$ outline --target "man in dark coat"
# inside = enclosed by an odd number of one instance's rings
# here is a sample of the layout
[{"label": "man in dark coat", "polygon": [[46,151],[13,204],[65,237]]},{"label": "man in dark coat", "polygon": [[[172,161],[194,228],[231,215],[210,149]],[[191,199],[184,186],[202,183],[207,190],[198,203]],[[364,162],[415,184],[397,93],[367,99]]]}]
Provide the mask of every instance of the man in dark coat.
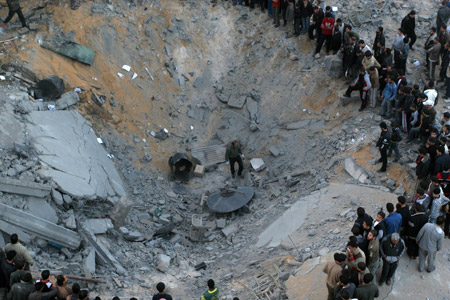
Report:
[{"label": "man in dark coat", "polygon": [[[385,47],[385,39],[383,26],[382,28],[381,26],[377,28],[376,33],[375,39],[373,44],[373,48],[374,52],[377,52],[378,48],[379,50],[378,42],[380,42],[381,46]],[[381,63],[380,59],[379,62]]]},{"label": "man in dark coat", "polygon": [[406,230],[407,242],[407,252],[409,257],[413,259],[417,259],[419,250],[416,239],[417,235],[420,230],[428,221],[428,216],[425,212],[424,207],[420,203],[416,202],[413,207],[414,212],[411,215],[408,221],[408,225]]},{"label": "man in dark coat", "polygon": [[376,145],[379,149],[381,157],[378,161],[382,163],[382,167],[377,171],[379,172],[386,172],[387,164],[387,151],[389,147],[390,143],[390,133],[388,130],[387,124],[385,122],[381,122],[380,125],[381,133]]},{"label": "man in dark coat", "polygon": [[8,5],[9,11],[9,13],[7,17],[3,22],[3,26],[1,27],[5,28],[7,27],[7,23],[11,20],[14,15],[16,12],[22,24],[22,27],[28,27],[28,25],[26,23],[25,19],[21,10],[20,4],[19,0],[6,0]]},{"label": "man in dark coat", "polygon": [[404,29],[406,36],[410,38],[410,41],[409,46],[410,50],[413,50],[413,46],[415,42],[417,39],[417,37],[415,33],[415,17],[416,13],[413,9],[408,15],[404,17],[401,23],[401,27]]}]

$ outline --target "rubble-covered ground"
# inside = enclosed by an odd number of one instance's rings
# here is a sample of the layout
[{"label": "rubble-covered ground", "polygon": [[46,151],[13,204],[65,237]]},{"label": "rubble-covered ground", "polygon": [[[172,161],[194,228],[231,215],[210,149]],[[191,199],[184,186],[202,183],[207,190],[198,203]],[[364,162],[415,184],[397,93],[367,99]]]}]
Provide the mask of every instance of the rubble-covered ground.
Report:
[{"label": "rubble-covered ground", "polygon": [[[390,163],[386,174],[376,174],[377,151],[373,142],[379,134],[378,108],[358,112],[358,101],[342,106],[339,96],[347,84],[344,80],[329,76],[328,62],[336,58],[313,59],[314,44],[305,37],[286,39],[283,27],[276,29],[266,14],[224,1],[213,7],[208,1],[82,1],[79,10],[70,10],[68,2],[28,1],[23,3],[23,10],[32,30],[22,29],[16,19],[2,35],[2,75],[0,105],[0,174],[2,178],[42,184],[43,196],[3,192],[1,202],[72,231],[82,240],[80,247],[58,249],[34,233],[24,235],[36,261],[35,270],[47,269],[73,275],[103,278],[107,283],[88,286],[92,295],[146,298],[154,291],[156,282],[164,281],[175,298],[198,297],[205,288],[207,279],[215,278],[224,299],[254,297],[256,281],[272,281],[261,275],[280,273],[280,277],[270,285],[272,299],[318,299],[303,289],[291,288],[299,270],[305,261],[344,249],[358,206],[363,205],[372,216],[390,200],[401,194],[412,195],[415,149],[402,145],[401,163]],[[433,23],[438,4],[431,2],[378,2],[351,1],[332,4],[338,7],[338,16],[347,21],[357,7],[370,15],[357,30],[370,45],[377,25],[384,25],[389,44],[402,18],[414,7],[419,13],[416,30],[419,46]],[[188,153],[195,148],[229,143],[232,139],[239,139],[246,157],[244,178],[232,179],[225,162],[208,168],[203,178],[194,177],[187,183],[173,181],[167,161],[176,152]],[[256,187],[256,193],[247,210],[216,215],[200,204],[203,193],[217,191],[227,183]],[[443,287],[450,285],[445,276],[449,266],[443,265],[432,275],[422,275],[423,289],[409,293],[401,276],[391,290],[384,286],[385,299],[391,299],[398,289],[413,298],[446,299],[448,291],[431,288],[439,275]],[[48,103],[30,99],[31,84],[18,78],[17,74],[34,82],[54,74],[65,80],[65,102]],[[65,38],[96,50],[93,65],[85,65],[40,47],[41,43],[53,38]],[[133,206],[122,228],[114,229],[112,209],[126,193]],[[419,48],[410,54],[408,78],[423,86],[422,67],[411,64],[416,60],[424,62],[424,51]],[[362,183],[344,172],[344,158],[349,156],[362,167],[366,180]],[[191,240],[193,214],[202,214],[207,228],[202,242]],[[253,158],[262,158],[267,166],[263,171],[254,172],[248,162]],[[91,250],[94,243],[102,244],[110,256],[98,249]],[[438,254],[442,262],[448,258],[448,251]],[[317,275],[323,282],[319,284],[325,290],[323,275]],[[207,268],[195,269],[203,261]],[[93,94],[105,99],[103,105]],[[287,287],[282,283],[292,275]],[[55,105],[56,111],[49,111],[49,105]],[[3,227],[5,234],[14,229]]]}]

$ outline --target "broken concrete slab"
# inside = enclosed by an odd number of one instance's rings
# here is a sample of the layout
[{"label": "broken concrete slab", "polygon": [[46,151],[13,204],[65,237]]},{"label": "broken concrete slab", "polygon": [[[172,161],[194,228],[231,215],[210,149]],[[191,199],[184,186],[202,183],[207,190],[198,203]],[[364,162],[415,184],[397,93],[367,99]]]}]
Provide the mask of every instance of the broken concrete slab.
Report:
[{"label": "broken concrete slab", "polygon": [[234,223],[230,224],[221,230],[225,237],[229,238],[232,234],[236,233],[239,229],[239,227],[237,223]]},{"label": "broken concrete slab", "polygon": [[262,158],[254,158],[250,160],[250,163],[253,169],[258,172],[263,170],[266,166]]},{"label": "broken concrete slab", "polygon": [[81,242],[81,238],[77,233],[38,217],[31,215],[31,214],[0,203],[0,215],[1,219],[13,225],[26,232],[33,234],[46,240],[71,249],[75,249],[78,248]]},{"label": "broken concrete slab", "polygon": [[96,270],[95,252],[94,248],[89,249],[89,253],[86,257],[83,262],[83,266],[85,271],[85,273],[87,272],[88,274],[85,274],[91,276],[95,274]]},{"label": "broken concrete slab", "polygon": [[85,229],[82,229],[82,234],[88,243],[90,243],[95,250],[97,256],[102,264],[109,264],[115,267],[116,271],[120,274],[126,274],[126,270],[123,267],[110,252],[98,238],[92,233]]},{"label": "broken concrete slab", "polygon": [[312,119],[302,119],[304,120],[299,120],[295,122],[289,123],[284,127],[285,129],[289,130],[308,129],[320,129],[325,127],[325,120],[321,119],[320,120]]},{"label": "broken concrete slab", "polygon": [[34,182],[18,180],[4,177],[0,177],[0,191],[10,193],[30,196],[39,197],[45,197],[49,195],[51,191],[51,187],[48,185]]},{"label": "broken concrete slab", "polygon": [[94,234],[103,234],[114,227],[111,219],[107,218],[96,218],[92,219],[88,219],[82,222],[82,225],[88,230]]},{"label": "broken concrete slab", "polygon": [[353,157],[346,157],[344,160],[344,167],[347,172],[354,178],[360,182],[363,183],[370,183],[368,179],[369,176],[367,172],[355,161]]},{"label": "broken concrete slab", "polygon": [[242,96],[238,97],[230,97],[230,98],[227,104],[229,107],[236,108],[243,108],[243,107],[246,102],[246,96]]},{"label": "broken concrete slab", "polygon": [[27,212],[37,217],[39,217],[52,223],[57,224],[58,222],[58,218],[56,210],[44,199],[43,198],[29,197],[28,198],[27,203],[26,208],[27,206]]},{"label": "broken concrete slab", "polygon": [[326,67],[328,71],[328,74],[333,77],[339,77],[341,76],[343,71],[342,64],[342,58],[341,58],[337,55],[327,55],[324,60]]},{"label": "broken concrete slab", "polygon": [[258,102],[249,97],[247,97],[246,103],[246,107],[249,113],[249,119],[252,120],[256,120],[258,116]]},{"label": "broken concrete slab", "polygon": [[74,91],[69,91],[71,92],[64,93],[61,97],[61,98],[56,101],[56,109],[58,110],[62,110],[67,108],[80,102],[79,94]]},{"label": "broken concrete slab", "polygon": [[317,193],[314,193],[295,203],[287,210],[276,220],[265,229],[258,237],[257,247],[261,247],[266,246],[271,248],[276,247],[281,244],[284,239],[290,234],[296,231],[304,222],[307,216],[308,207],[310,201],[317,201],[321,195]]},{"label": "broken concrete slab", "polygon": [[120,177],[114,165],[102,145],[98,143],[97,138],[91,126],[78,112],[74,111],[35,111],[27,115],[28,120],[27,129],[33,146],[39,154],[39,161],[42,166],[38,173],[44,178],[52,179],[58,185],[58,190],[75,198],[91,200],[98,198],[104,199],[115,196],[125,196],[125,191]]}]

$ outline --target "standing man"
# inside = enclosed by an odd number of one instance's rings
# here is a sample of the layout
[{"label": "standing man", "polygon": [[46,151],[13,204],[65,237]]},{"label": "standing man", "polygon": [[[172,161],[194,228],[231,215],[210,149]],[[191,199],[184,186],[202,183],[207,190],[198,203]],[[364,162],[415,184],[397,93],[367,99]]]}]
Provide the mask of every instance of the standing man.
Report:
[{"label": "standing man", "polygon": [[6,0],[8,5],[9,11],[7,18],[3,21],[3,25],[1,27],[5,28],[7,27],[7,23],[11,20],[15,13],[16,15],[16,12],[22,24],[22,27],[29,27],[26,23],[25,19],[21,10],[20,3],[20,1],[18,0]]},{"label": "standing man", "polygon": [[435,187],[432,192],[432,200],[430,212],[430,218],[429,222],[432,223],[436,223],[437,218],[440,216],[444,217],[445,213],[441,211],[441,207],[447,204],[450,200],[441,193],[441,188],[439,187]]},{"label": "standing man", "polygon": [[386,203],[386,208],[389,214],[384,220],[385,224],[385,228],[386,230],[385,235],[389,235],[394,233],[398,233],[400,228],[402,224],[402,215],[397,212],[394,212],[394,205],[391,203]]},{"label": "standing man", "polygon": [[417,37],[415,33],[415,17],[416,13],[413,9],[408,15],[404,17],[401,23],[401,27],[405,30],[405,34],[410,40],[410,45],[409,43],[410,50],[413,50],[413,46],[414,44],[417,39]]},{"label": "standing man", "polygon": [[371,108],[375,108],[377,102],[377,98],[379,87],[380,87],[379,82],[379,76],[378,69],[374,67],[376,66],[372,66],[369,68],[369,72],[371,84],[370,94],[369,99],[370,99],[369,103]]},{"label": "standing man", "polygon": [[446,25],[450,17],[450,8],[448,7],[447,6],[447,1],[445,0],[441,2],[441,6],[438,11],[437,14],[436,24],[438,29],[442,27],[440,26]]},{"label": "standing man", "polygon": [[206,291],[205,292],[201,298],[201,300],[219,300],[219,290],[216,286],[215,288],[215,284],[214,280],[210,279],[209,279],[207,283],[208,287],[208,290]]},{"label": "standing man", "polygon": [[366,260],[365,253],[359,248],[356,240],[350,241],[349,241],[347,245],[346,258],[346,264],[351,271],[355,271],[357,270],[357,266],[359,262],[365,262]]},{"label": "standing man", "polygon": [[[376,35],[374,40],[373,47],[374,52],[377,52],[380,46],[383,47],[385,46],[385,37],[383,32],[384,30],[384,28],[380,26],[381,27],[378,27],[376,31]],[[379,43],[381,44],[378,44]]]},{"label": "standing man", "polygon": [[427,50],[426,51],[428,55],[429,67],[429,79],[432,81],[436,80],[435,79],[435,73],[436,67],[439,63],[440,57],[441,45],[439,42],[439,38],[436,36],[434,39],[432,46]]},{"label": "standing man", "polygon": [[391,116],[392,108],[392,104],[394,101],[396,97],[397,93],[397,86],[392,77],[388,77],[388,81],[384,89],[383,90],[381,98],[382,99],[381,110],[381,116],[384,117],[390,118]]},{"label": "standing man", "polygon": [[404,34],[404,30],[403,28],[399,28],[396,36],[395,37],[395,38],[392,49],[394,50],[394,56],[395,68],[398,69],[399,69],[400,63],[399,56],[400,52],[403,47],[403,41],[405,37]]},{"label": "standing man", "polygon": [[313,8],[312,3],[308,0],[302,0],[304,1],[299,1],[300,5],[301,12],[302,32],[302,34],[305,34],[309,32],[310,22],[311,15],[313,14]]},{"label": "standing man", "polygon": [[325,17],[322,21],[320,26],[321,30],[321,32],[317,45],[315,52],[315,58],[320,58],[320,52],[324,42],[326,42],[326,52],[328,56],[328,54],[330,49],[332,36],[335,22],[331,15],[328,11],[325,15]]},{"label": "standing man", "polygon": [[368,233],[367,238],[368,242],[367,261],[367,267],[368,267],[371,274],[375,277],[376,272],[379,267],[380,262],[379,257],[379,240],[377,237],[377,230],[373,230]]},{"label": "standing man", "polygon": [[165,293],[165,285],[163,282],[159,282],[156,287],[158,291],[158,293],[153,296],[152,300],[158,300],[163,299],[168,300],[172,300],[172,299],[171,295]]},{"label": "standing man", "polygon": [[326,263],[323,269],[323,272],[327,274],[327,277],[326,284],[328,292],[328,296],[327,300],[334,300],[334,290],[336,286],[339,281],[339,278],[343,269],[344,264],[346,257],[343,253],[335,253],[334,256],[334,261],[330,261]]},{"label": "standing man", "polygon": [[229,161],[230,165],[231,175],[232,173],[232,178],[235,178],[235,171],[234,164],[237,162],[239,166],[238,172],[238,176],[242,177],[243,166],[242,157],[241,159],[242,153],[242,152],[239,144],[237,140],[235,140],[227,147],[225,155],[225,161]]},{"label": "standing man", "polygon": [[380,254],[383,260],[383,265],[381,277],[379,282],[380,287],[385,281],[387,285],[390,285],[398,264],[400,257],[404,254],[405,248],[404,241],[400,237],[398,233],[394,233],[385,237],[382,242],[380,248]]},{"label": "standing man", "polygon": [[374,284],[372,282],[375,277],[375,276],[369,273],[370,274],[365,274],[363,278],[363,284],[357,287],[354,296],[359,300],[373,300],[379,296],[379,291],[378,287]]},{"label": "standing man", "polygon": [[423,271],[425,267],[425,261],[427,258],[428,269],[427,267],[427,272],[432,273],[435,269],[435,259],[437,251],[440,251],[443,245],[444,233],[441,227],[444,222],[444,217],[440,216],[436,220],[436,224],[428,223],[424,225],[417,236],[417,242],[419,246],[419,272]]},{"label": "standing man", "polygon": [[281,5],[280,0],[273,0],[271,1],[273,9],[273,14],[275,27],[279,27],[280,25],[280,11]]},{"label": "standing man", "polygon": [[387,164],[387,151],[389,147],[390,141],[390,134],[388,130],[387,124],[385,122],[381,122],[380,125],[381,133],[376,145],[379,149],[380,154],[381,156],[379,160],[377,161],[382,163],[382,167],[377,171],[379,172],[386,172]]},{"label": "standing man", "polygon": [[[425,212],[424,206],[420,202],[416,200],[413,207],[414,211],[410,217],[407,228],[407,251],[409,258],[416,259],[419,254],[419,250],[416,238],[419,232],[422,228],[428,221],[428,216]],[[422,188],[418,188],[418,195],[422,193],[421,197],[425,196]]]},{"label": "standing man", "polygon": [[313,12],[312,23],[309,27],[308,31],[310,40],[314,40],[316,37],[318,40],[321,34],[321,27],[322,21],[324,17],[324,13],[322,9],[321,10],[318,6],[314,6],[313,8]]},{"label": "standing man", "polygon": [[17,253],[16,254],[15,261],[22,261],[26,263],[25,268],[25,270],[29,270],[30,268],[34,263],[33,259],[32,258],[26,248],[20,242],[17,234],[12,234],[10,238],[10,243],[8,243],[5,247],[6,252],[13,250]]}]

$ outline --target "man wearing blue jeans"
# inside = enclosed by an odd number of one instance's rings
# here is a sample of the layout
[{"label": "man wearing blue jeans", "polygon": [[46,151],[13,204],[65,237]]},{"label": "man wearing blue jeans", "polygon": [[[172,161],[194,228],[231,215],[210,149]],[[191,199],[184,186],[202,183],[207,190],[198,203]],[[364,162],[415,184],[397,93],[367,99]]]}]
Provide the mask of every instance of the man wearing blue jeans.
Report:
[{"label": "man wearing blue jeans", "polygon": [[381,114],[384,117],[390,118],[391,116],[392,108],[392,104],[395,99],[397,92],[397,86],[392,78],[389,78],[385,88],[384,88],[382,96],[381,95],[382,100],[381,109],[382,107]]},{"label": "man wearing blue jeans", "polygon": [[310,20],[311,16],[313,13],[313,8],[312,3],[308,0],[303,0],[298,2],[300,5],[301,15],[302,29],[302,33],[304,34],[308,33],[309,28],[310,24]]}]

